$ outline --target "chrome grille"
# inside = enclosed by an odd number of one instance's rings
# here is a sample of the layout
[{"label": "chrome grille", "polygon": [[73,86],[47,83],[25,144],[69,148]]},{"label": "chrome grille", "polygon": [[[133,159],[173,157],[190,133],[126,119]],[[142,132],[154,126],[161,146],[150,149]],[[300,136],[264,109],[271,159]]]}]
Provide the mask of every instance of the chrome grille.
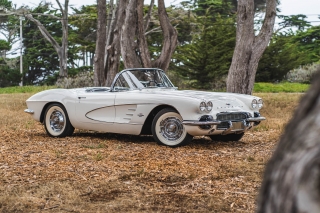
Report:
[{"label": "chrome grille", "polygon": [[227,122],[223,122],[217,125],[217,129],[226,129],[230,128],[230,124]]},{"label": "chrome grille", "polygon": [[231,113],[221,113],[217,114],[217,120],[224,121],[235,121],[244,120],[249,117],[247,114],[248,113],[240,112],[233,112]]}]

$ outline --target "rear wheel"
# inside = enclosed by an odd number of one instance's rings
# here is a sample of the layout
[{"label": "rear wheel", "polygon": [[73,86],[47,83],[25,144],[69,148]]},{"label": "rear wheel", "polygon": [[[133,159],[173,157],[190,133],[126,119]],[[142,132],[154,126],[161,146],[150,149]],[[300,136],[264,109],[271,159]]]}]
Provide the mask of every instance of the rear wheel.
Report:
[{"label": "rear wheel", "polygon": [[239,133],[241,134],[236,134],[220,135],[210,135],[210,138],[215,141],[221,141],[225,142],[232,141],[237,141],[241,140],[241,139],[244,135],[244,133]]},{"label": "rear wheel", "polygon": [[174,109],[170,108],[165,108],[158,112],[155,117],[152,123],[152,133],[155,140],[160,144],[172,147],[175,147],[184,145],[191,141],[193,137],[187,133],[182,123],[182,118]]},{"label": "rear wheel", "polygon": [[48,106],[45,113],[44,124],[47,134],[53,137],[64,137],[72,135],[74,128],[71,124],[68,117],[67,113],[65,109],[61,104],[56,104],[56,103]]}]

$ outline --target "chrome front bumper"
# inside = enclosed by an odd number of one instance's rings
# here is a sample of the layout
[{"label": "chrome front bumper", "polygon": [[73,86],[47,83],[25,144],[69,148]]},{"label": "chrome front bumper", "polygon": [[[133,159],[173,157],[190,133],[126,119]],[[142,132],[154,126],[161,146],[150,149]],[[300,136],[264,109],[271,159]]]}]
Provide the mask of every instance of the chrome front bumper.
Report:
[{"label": "chrome front bumper", "polygon": [[266,118],[261,116],[262,117],[255,117],[247,118],[246,121],[251,122],[260,122],[264,120],[266,120]]},{"label": "chrome front bumper", "polygon": [[30,114],[34,114],[34,110],[29,109],[25,109],[24,112]]},{"label": "chrome front bumper", "polygon": [[[225,121],[214,120],[212,121],[183,121],[182,123],[185,125],[194,126],[211,125],[217,125],[222,123],[223,122],[227,122]],[[264,117],[251,117],[246,119],[243,121],[252,122],[260,122],[264,120],[266,120],[266,118]]]},{"label": "chrome front bumper", "polygon": [[[187,130],[188,133],[194,136],[201,135],[207,135],[220,134],[224,135],[232,133],[239,133],[244,132],[250,129],[254,126],[258,125],[261,121],[266,120],[266,119],[267,118],[259,116],[261,117],[253,117],[247,118],[243,120],[237,121],[221,121],[217,120],[207,121],[188,121],[186,120],[182,122],[185,126]],[[218,125],[221,124],[220,126]]]}]

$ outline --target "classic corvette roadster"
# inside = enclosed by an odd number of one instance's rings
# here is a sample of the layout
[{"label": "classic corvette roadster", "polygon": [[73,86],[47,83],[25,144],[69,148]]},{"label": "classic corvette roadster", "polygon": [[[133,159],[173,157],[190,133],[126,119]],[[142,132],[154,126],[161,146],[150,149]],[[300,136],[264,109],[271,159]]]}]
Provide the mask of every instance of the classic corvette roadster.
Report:
[{"label": "classic corvette roadster", "polygon": [[241,139],[245,132],[265,119],[259,112],[263,105],[262,99],[255,96],[239,94],[196,91],[187,90],[179,91],[170,81],[163,70],[152,68],[137,68],[135,69],[126,69],[118,73],[110,87],[96,87],[69,89],[53,89],[40,92],[30,97],[26,102],[28,108],[25,112],[31,114],[35,120],[44,124],[47,134],[53,137],[63,137],[72,135],[75,128],[80,129],[122,134],[145,135],[152,134],[155,140],[160,144],[174,147],[186,144],[195,136],[210,136],[213,140],[236,141]]}]

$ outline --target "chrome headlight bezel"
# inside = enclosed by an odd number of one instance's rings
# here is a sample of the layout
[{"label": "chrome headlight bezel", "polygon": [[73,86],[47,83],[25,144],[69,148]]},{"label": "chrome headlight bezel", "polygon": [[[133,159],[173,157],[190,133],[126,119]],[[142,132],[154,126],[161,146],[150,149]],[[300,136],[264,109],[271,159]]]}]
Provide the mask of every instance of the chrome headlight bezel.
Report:
[{"label": "chrome headlight bezel", "polygon": [[261,99],[260,98],[257,102],[259,110],[260,109],[263,107],[263,100]]},{"label": "chrome headlight bezel", "polygon": [[258,106],[258,101],[255,99],[253,99],[251,103],[251,107],[254,109],[256,109]]},{"label": "chrome headlight bezel", "polygon": [[204,112],[205,111],[207,106],[205,102],[203,101],[202,101],[199,106],[199,110],[202,112]]},{"label": "chrome headlight bezel", "polygon": [[213,103],[210,101],[209,100],[206,104],[206,110],[210,112],[213,108]]}]

